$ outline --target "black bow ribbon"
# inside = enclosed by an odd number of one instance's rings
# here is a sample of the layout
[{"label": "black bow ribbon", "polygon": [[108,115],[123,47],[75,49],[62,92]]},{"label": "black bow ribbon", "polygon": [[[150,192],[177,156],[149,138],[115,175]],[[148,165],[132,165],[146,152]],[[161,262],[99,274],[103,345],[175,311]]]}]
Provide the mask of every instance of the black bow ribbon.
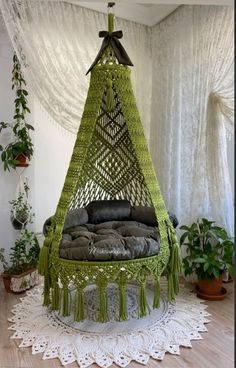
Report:
[{"label": "black bow ribbon", "polygon": [[133,66],[133,64],[119,40],[119,39],[123,37],[123,35],[122,31],[109,32],[107,31],[100,31],[99,33],[99,37],[104,39],[98,54],[96,58],[86,74],[87,75],[98,62],[101,58],[104,51],[107,47],[109,44],[113,48],[115,55],[119,62],[121,64]]}]

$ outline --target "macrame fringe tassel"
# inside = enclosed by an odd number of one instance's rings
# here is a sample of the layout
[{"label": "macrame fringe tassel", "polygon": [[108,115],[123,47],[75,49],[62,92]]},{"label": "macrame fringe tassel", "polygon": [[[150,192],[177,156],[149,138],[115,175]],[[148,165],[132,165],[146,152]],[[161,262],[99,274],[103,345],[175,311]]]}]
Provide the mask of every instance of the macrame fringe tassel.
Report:
[{"label": "macrame fringe tassel", "polygon": [[175,299],[174,284],[173,275],[171,272],[168,276],[168,300],[170,301]]},{"label": "macrame fringe tassel", "polygon": [[99,287],[100,299],[100,307],[98,321],[101,322],[107,322],[108,320],[107,302],[107,300],[106,287],[101,286]]},{"label": "macrame fringe tassel", "polygon": [[175,296],[178,294],[179,290],[179,282],[178,275],[182,268],[182,261],[179,246],[177,242],[176,235],[172,233],[169,236],[171,240],[172,245],[170,248],[170,257],[168,267],[169,265],[168,282],[168,299],[171,300],[175,299]]},{"label": "macrame fringe tassel", "polygon": [[68,287],[64,287],[63,290],[63,304],[62,315],[65,317],[70,315],[70,309],[69,296],[69,292]]},{"label": "macrame fringe tassel", "polygon": [[123,284],[119,286],[119,292],[120,290],[119,297],[119,320],[120,320],[124,321],[127,320],[127,312],[126,295],[126,286],[127,285]]},{"label": "macrame fringe tassel", "polygon": [[77,293],[75,303],[75,311],[74,320],[78,322],[82,321],[84,318],[84,307],[83,294],[83,290],[79,289],[77,289]]},{"label": "macrame fringe tassel", "polygon": [[179,292],[179,284],[178,273],[170,273],[168,276],[168,298],[170,301],[175,299],[175,297]]},{"label": "macrame fringe tassel", "polygon": [[140,291],[139,304],[139,316],[142,317],[146,316],[148,311],[149,311],[149,307],[147,301],[145,288],[146,284],[144,283],[142,283],[140,287]]},{"label": "macrame fringe tassel", "polygon": [[52,287],[52,310],[59,310],[60,300],[60,291],[59,287],[58,282],[54,282],[53,286]]},{"label": "macrame fringe tassel", "polygon": [[49,261],[49,248],[47,246],[43,246],[40,251],[38,265],[38,270],[39,274],[44,276],[48,271]]},{"label": "macrame fringe tassel", "polygon": [[171,272],[174,273],[178,273],[181,271],[182,267],[182,262],[181,257],[180,250],[179,246],[177,242],[175,242],[172,246],[170,252],[170,264],[169,262]]},{"label": "macrame fringe tassel", "polygon": [[112,79],[111,81],[110,78],[107,82],[106,99],[106,110],[107,112],[111,112],[114,111],[115,107],[115,100],[113,88],[112,89],[113,85]]},{"label": "macrame fringe tassel", "polygon": [[160,306],[160,281],[158,278],[155,282],[154,289],[154,295],[153,304],[153,308],[159,308]]},{"label": "macrame fringe tassel", "polygon": [[52,242],[53,238],[52,228],[50,228],[49,232],[44,242],[43,246],[40,251],[38,265],[38,270],[39,274],[43,276],[47,274],[48,273],[49,263],[49,249]]},{"label": "macrame fringe tassel", "polygon": [[48,272],[46,275],[45,273],[44,280],[44,290],[43,292],[44,296],[43,305],[45,306],[49,306],[50,302],[50,277]]}]

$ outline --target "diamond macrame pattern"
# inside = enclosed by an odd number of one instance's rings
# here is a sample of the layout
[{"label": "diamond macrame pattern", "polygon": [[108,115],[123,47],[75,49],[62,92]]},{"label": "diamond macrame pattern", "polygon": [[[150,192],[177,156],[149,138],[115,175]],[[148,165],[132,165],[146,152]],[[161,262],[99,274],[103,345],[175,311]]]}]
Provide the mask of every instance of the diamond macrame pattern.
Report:
[{"label": "diamond macrame pattern", "polygon": [[150,200],[147,188],[144,183],[144,179],[139,167],[138,162],[125,120],[117,93],[115,93],[115,98],[116,106],[114,111],[110,113],[106,111],[106,94],[103,98],[95,129],[89,149],[86,162],[87,162],[86,172],[83,173],[84,181],[86,184],[83,188],[79,187],[77,193],[73,207],[78,207],[78,205],[86,205],[89,201],[97,199],[112,199],[129,198],[132,204],[141,204],[146,205],[150,204]]}]

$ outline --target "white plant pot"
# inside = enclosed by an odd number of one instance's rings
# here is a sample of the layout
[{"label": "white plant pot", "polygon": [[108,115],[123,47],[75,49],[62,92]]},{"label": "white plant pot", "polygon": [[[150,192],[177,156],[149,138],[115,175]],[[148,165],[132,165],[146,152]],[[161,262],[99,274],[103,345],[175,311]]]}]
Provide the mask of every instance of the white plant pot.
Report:
[{"label": "white plant pot", "polygon": [[31,288],[31,287],[36,285],[39,281],[39,277],[37,269],[33,268],[33,269],[27,271],[19,275],[12,275],[11,280],[11,286],[10,284],[11,291],[16,292],[22,292],[26,290]]}]

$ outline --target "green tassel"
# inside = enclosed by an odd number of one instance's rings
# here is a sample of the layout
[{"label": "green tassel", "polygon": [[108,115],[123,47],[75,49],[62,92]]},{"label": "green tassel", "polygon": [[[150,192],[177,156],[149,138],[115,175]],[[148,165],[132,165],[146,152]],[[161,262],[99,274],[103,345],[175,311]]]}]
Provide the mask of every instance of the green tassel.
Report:
[{"label": "green tassel", "polygon": [[119,289],[120,293],[119,294],[119,319],[122,320],[122,321],[127,320],[127,312],[126,295],[126,284],[120,284]]},{"label": "green tassel", "polygon": [[112,89],[113,83],[111,79],[108,79],[107,83],[106,98],[106,110],[107,112],[111,112],[114,111],[115,107],[115,101],[113,87]]},{"label": "green tassel", "polygon": [[39,258],[38,267],[38,271],[40,275],[44,275],[48,272],[49,260],[49,248],[47,246],[43,246],[40,251]]},{"label": "green tassel", "polygon": [[50,277],[48,272],[44,277],[44,293],[43,291],[44,296],[43,305],[45,306],[49,306],[50,302]]},{"label": "green tassel", "polygon": [[171,243],[170,250],[170,256],[168,265],[169,270],[168,275],[168,299],[170,300],[174,300],[179,291],[179,282],[178,275],[182,268],[182,261],[181,257],[180,250],[174,230],[173,230],[169,228],[169,238]]},{"label": "green tassel", "polygon": [[63,298],[63,289],[60,288],[59,291],[59,306],[58,310],[60,315],[62,315]]},{"label": "green tassel", "polygon": [[154,289],[154,295],[153,304],[153,308],[159,308],[160,306],[160,280],[158,279],[156,279]]},{"label": "green tassel", "polygon": [[63,287],[63,304],[62,315],[65,317],[70,315],[69,300],[69,294],[68,287]]},{"label": "green tassel", "polygon": [[51,245],[53,238],[53,231],[52,226],[51,226],[48,232],[48,234],[44,241],[43,247],[40,250],[38,265],[38,270],[39,274],[44,276],[48,272],[49,264],[49,249]]},{"label": "green tassel", "polygon": [[179,246],[175,237],[172,237],[172,241],[173,241],[170,251],[170,263],[169,261],[170,271],[173,273],[178,273],[181,271],[182,267],[182,262],[181,257],[180,250]]},{"label": "green tassel", "polygon": [[173,276],[173,289],[176,296],[179,292],[179,281],[178,274],[174,273]]},{"label": "green tassel", "polygon": [[146,283],[142,283],[140,287],[139,305],[139,316],[142,317],[146,316],[149,309],[148,303],[147,302],[145,289]]},{"label": "green tassel", "polygon": [[57,282],[56,281],[53,285],[52,292],[52,310],[59,310],[59,306],[60,302],[59,303],[60,295],[60,291],[59,286]]},{"label": "green tassel", "polygon": [[175,299],[174,283],[173,275],[171,272],[168,276],[168,300],[170,301]]},{"label": "green tassel", "polygon": [[75,303],[75,311],[74,320],[78,322],[83,320],[84,318],[84,307],[83,294],[83,290],[81,289],[77,289],[77,293]]},{"label": "green tassel", "polygon": [[106,287],[102,286],[99,287],[100,301],[100,305],[99,316],[98,321],[101,322],[107,322],[108,320],[107,302],[107,300]]}]

